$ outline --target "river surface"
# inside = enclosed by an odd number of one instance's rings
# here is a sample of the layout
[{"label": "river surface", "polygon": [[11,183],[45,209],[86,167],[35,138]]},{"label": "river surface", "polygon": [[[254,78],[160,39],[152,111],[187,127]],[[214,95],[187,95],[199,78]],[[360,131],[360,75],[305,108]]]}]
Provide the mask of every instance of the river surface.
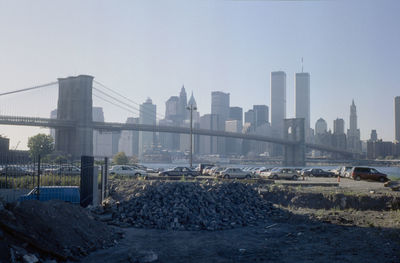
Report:
[{"label": "river surface", "polygon": [[[400,179],[400,167],[390,166],[372,166],[381,172],[387,174],[389,178],[394,179]],[[157,169],[170,169],[179,166],[189,166],[189,164],[187,163],[140,163],[143,165],[150,168]],[[272,168],[277,166],[275,165],[261,165],[253,164],[255,165],[248,164],[250,165],[232,164],[220,164],[220,166],[229,167],[237,167],[241,168],[252,167],[261,167]],[[305,168],[322,168],[320,169],[328,170],[333,169],[338,167],[338,165],[334,166],[312,166],[302,167]],[[196,163],[192,165],[196,167],[199,165]]]}]

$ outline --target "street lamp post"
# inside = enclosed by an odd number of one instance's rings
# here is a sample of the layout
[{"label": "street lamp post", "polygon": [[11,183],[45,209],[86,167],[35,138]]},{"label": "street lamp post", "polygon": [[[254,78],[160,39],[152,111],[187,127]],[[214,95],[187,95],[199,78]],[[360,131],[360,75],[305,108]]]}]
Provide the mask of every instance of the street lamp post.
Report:
[{"label": "street lamp post", "polygon": [[196,106],[195,106],[191,104],[185,109],[190,110],[190,168],[192,168],[193,158],[192,160],[193,146],[193,124],[193,110],[197,110]]}]

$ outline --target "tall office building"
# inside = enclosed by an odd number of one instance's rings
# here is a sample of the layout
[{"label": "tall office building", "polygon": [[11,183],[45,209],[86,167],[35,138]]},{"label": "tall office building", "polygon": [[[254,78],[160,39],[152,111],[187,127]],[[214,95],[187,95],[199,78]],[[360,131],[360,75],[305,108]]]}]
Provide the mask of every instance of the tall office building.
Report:
[{"label": "tall office building", "polygon": [[332,137],[332,146],[337,148],[340,149],[345,150],[347,147],[347,140],[345,132],[345,124],[343,119],[341,119],[337,118],[334,122],[333,124],[334,130]]},{"label": "tall office building", "polygon": [[253,109],[251,109],[246,112],[245,113],[245,123],[247,123],[254,127],[255,125],[255,114]]},{"label": "tall office building", "polygon": [[165,118],[171,120],[178,120],[179,118],[180,112],[180,108],[181,106],[179,102],[180,102],[180,100],[178,96],[172,96],[166,101],[165,106],[166,104],[165,113]]},{"label": "tall office building", "polygon": [[184,87],[185,86],[182,86],[179,97],[179,113],[182,121],[186,119],[187,119],[188,114],[187,107],[187,96],[186,91]]},{"label": "tall office building", "polygon": [[395,116],[395,141],[400,142],[400,96],[396,96],[394,100]]},{"label": "tall office building", "polygon": [[[57,119],[57,109],[55,109],[51,111],[50,114],[50,118],[53,119]],[[54,128],[51,128],[50,130],[50,134],[53,138],[54,143],[55,141],[55,133],[56,133]]]},{"label": "tall office building", "polygon": [[305,120],[304,125],[305,123],[305,132],[306,140],[310,140],[311,133],[310,128],[310,73],[296,73],[295,76],[295,114],[296,118],[304,118]]},{"label": "tall office building", "polygon": [[[127,156],[138,156],[138,152],[139,146],[138,148],[139,140],[139,132],[137,131],[122,131],[119,140],[119,144],[118,148],[120,152],[124,152]],[[127,124],[139,124],[139,118],[128,117],[126,121]]]},{"label": "tall office building", "polygon": [[[219,116],[218,117],[218,126],[217,130],[224,131],[225,129],[225,121],[229,119],[230,107],[230,94],[219,91],[215,91],[210,95],[212,96],[211,101],[211,114]],[[217,139],[217,153],[223,155],[225,154],[225,138],[219,137]]]},{"label": "tall office building", "polygon": [[[140,106],[139,123],[141,124],[145,124],[156,125],[156,105],[153,104],[151,99],[149,98],[148,98],[145,103],[141,104]],[[155,141],[155,133],[153,132],[146,132],[140,131],[139,134],[139,159],[142,159],[143,155],[144,152],[152,147]]]},{"label": "tall office building", "polygon": [[357,127],[357,115],[356,106],[353,99],[351,106],[350,104],[350,127],[347,131],[347,145],[349,150],[356,152],[361,152],[361,148],[360,131]]},{"label": "tall office building", "polygon": [[269,117],[268,106],[266,105],[253,105],[254,117],[255,127],[258,127],[263,125],[269,122]]},{"label": "tall office building", "polygon": [[243,109],[240,107],[230,107],[229,112],[229,120],[237,120],[241,123],[243,123]]},{"label": "tall office building", "polygon": [[342,119],[336,118],[338,119],[334,120],[333,125],[334,129],[333,133],[336,134],[344,134],[345,128],[344,129],[345,123],[344,125],[344,120]]},{"label": "tall office building", "polygon": [[226,120],[228,120],[230,111],[230,95],[231,94],[218,91],[214,91],[211,95],[212,96],[211,101],[211,114],[215,114],[219,116],[224,120],[224,125]]},{"label": "tall office building", "polygon": [[271,125],[274,136],[279,137],[283,137],[284,120],[286,117],[286,73],[282,71],[278,71],[274,72],[271,72],[270,88],[271,96],[270,95],[271,101],[270,105],[271,107]]},{"label": "tall office building", "polygon": [[371,130],[370,139],[370,141],[374,142],[378,140],[378,138],[377,131],[375,130]]},{"label": "tall office building", "polygon": [[[111,132],[107,132],[94,130],[93,133],[93,152],[94,156],[99,157],[110,157],[113,155],[112,148],[112,134]],[[92,110],[93,117],[93,121],[100,122],[104,122],[104,116],[103,109],[100,107],[93,107]]]},{"label": "tall office building", "polygon": [[[201,136],[200,139],[200,154],[216,154],[217,152],[217,137],[207,136]],[[220,116],[213,114],[206,114],[200,117],[200,128],[203,129],[214,130],[218,130],[218,122],[219,124],[218,117]]]},{"label": "tall office building", "polygon": [[321,119],[318,119],[315,125],[315,131],[316,135],[323,134],[325,134],[327,131],[327,123],[323,118],[319,118]]}]

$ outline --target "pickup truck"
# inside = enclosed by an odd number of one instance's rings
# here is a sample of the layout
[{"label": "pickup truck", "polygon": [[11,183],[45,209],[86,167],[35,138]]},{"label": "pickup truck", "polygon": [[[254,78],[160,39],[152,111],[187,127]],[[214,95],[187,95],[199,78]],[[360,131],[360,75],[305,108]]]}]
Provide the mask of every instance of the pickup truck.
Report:
[{"label": "pickup truck", "polygon": [[[71,203],[76,204],[80,204],[80,192],[78,186],[43,186],[39,188],[39,201],[60,200]],[[37,200],[38,188],[36,187],[25,195],[20,196],[19,201],[30,200]]]}]

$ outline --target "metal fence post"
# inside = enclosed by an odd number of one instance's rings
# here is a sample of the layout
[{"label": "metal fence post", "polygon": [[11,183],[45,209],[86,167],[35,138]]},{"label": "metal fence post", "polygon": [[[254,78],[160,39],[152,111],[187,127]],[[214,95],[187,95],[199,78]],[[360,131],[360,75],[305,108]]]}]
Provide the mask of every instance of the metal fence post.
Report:
[{"label": "metal fence post", "polygon": [[108,197],[108,157],[105,157],[104,160],[104,196],[105,198]]},{"label": "metal fence post", "polygon": [[38,155],[38,174],[37,189],[37,200],[39,200],[40,196],[40,174],[41,170],[40,168],[41,164],[40,164],[41,162],[40,155]]}]

